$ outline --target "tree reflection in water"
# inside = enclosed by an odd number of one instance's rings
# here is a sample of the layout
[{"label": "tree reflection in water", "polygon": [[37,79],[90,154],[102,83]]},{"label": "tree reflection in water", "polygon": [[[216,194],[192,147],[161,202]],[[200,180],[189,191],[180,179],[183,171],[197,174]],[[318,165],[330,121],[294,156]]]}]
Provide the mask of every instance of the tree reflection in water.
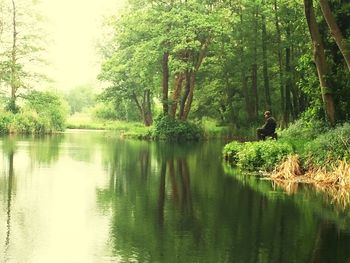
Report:
[{"label": "tree reflection in water", "polygon": [[[198,147],[191,145],[172,146],[172,145],[142,142],[120,142],[106,149],[105,157],[110,177],[110,188],[98,190],[98,200],[103,211],[111,211],[110,246],[113,256],[121,257],[123,262],[297,262],[308,262],[313,259],[331,257],[347,260],[350,253],[340,254],[350,243],[349,236],[345,233],[335,236],[335,224],[323,220],[324,215],[317,211],[317,206],[303,197],[299,200],[288,195],[278,196],[270,182],[244,177],[238,181],[232,176],[225,175],[221,161],[216,159],[221,150],[213,150],[213,146],[209,144]],[[328,251],[326,244],[336,242],[339,248]],[[330,231],[322,231],[322,222],[332,226]],[[316,242],[317,238],[323,241]],[[327,238],[332,233],[331,239]]]},{"label": "tree reflection in water", "polygon": [[[111,202],[113,209],[112,230],[114,253],[122,255],[125,260],[131,260],[137,255],[137,261],[145,261],[151,259],[161,260],[168,250],[172,247],[174,257],[176,254],[174,249],[178,240],[178,235],[186,236],[197,231],[199,227],[192,227],[196,224],[192,206],[190,170],[187,160],[182,156],[182,152],[178,153],[170,146],[141,142],[138,147],[134,147],[133,143],[121,143],[116,148],[111,148],[106,156],[111,161],[106,163],[109,167],[110,181],[109,189],[99,190],[99,199],[102,207]],[[162,246],[164,251],[161,251]]]},{"label": "tree reflection in water", "polygon": [[4,249],[4,262],[7,262],[9,259],[8,253],[10,245],[11,237],[11,214],[12,202],[14,182],[14,159],[15,149],[16,145],[15,142],[12,138],[8,138],[10,139],[4,141],[3,146],[3,152],[6,157],[7,157],[8,169],[7,178],[4,179],[8,181],[5,184],[7,188],[7,192],[6,199],[7,197],[6,216],[6,233]]}]

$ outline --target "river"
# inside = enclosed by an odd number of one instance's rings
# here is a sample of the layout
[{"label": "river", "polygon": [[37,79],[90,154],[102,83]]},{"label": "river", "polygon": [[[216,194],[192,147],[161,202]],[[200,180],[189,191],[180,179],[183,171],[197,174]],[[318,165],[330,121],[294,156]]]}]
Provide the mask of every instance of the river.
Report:
[{"label": "river", "polygon": [[296,191],[286,191],[273,183],[242,175],[225,165],[220,154],[225,142],[217,141],[198,143],[175,143],[122,140],[111,134],[102,132],[71,132],[63,134],[41,137],[6,136],[0,139],[0,263],[43,263],[165,262],[245,262],[350,262],[350,215],[348,207],[340,207],[324,195],[306,186],[298,186]]}]

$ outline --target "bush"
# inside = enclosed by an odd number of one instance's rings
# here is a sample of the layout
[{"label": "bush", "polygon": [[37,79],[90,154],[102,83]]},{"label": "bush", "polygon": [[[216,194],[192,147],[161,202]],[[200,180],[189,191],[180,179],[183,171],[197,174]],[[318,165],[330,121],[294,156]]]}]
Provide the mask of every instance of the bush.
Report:
[{"label": "bush", "polygon": [[95,105],[95,106],[92,110],[92,114],[95,118],[105,120],[116,120],[117,118],[116,114],[116,110],[111,103],[99,103]]},{"label": "bush", "polygon": [[343,159],[350,160],[350,123],[346,123],[343,125],[335,128],[319,136],[314,140],[306,144],[304,157],[309,165],[323,166],[328,163]]},{"label": "bush", "polygon": [[14,115],[14,117],[13,121],[10,126],[10,132],[15,133],[30,134],[35,133],[35,128],[37,127],[38,123],[38,117],[35,113],[31,112],[26,112],[22,113],[19,113]]},{"label": "bush", "polygon": [[238,154],[242,148],[243,145],[244,144],[237,141],[232,141],[232,142],[224,146],[223,153],[225,160],[229,161],[231,163],[237,163],[238,159]]},{"label": "bush", "polygon": [[254,170],[258,169],[271,170],[276,166],[289,154],[293,153],[293,148],[289,143],[285,142],[278,141],[272,140],[265,140],[267,141],[249,142],[243,143],[233,142],[225,146],[224,150],[224,154],[228,156],[228,160],[231,161],[231,160],[239,167],[245,170]]},{"label": "bush", "polygon": [[6,112],[1,111],[0,114],[0,134],[7,134],[9,132],[9,128],[10,124],[11,123],[13,118],[13,114]]},{"label": "bush", "polygon": [[159,139],[170,140],[175,141],[198,140],[203,136],[203,132],[201,128],[195,124],[187,121],[180,121],[173,119],[169,116],[159,115],[154,122],[154,129],[152,133],[152,137]]},{"label": "bush", "polygon": [[12,114],[8,112],[0,112],[0,134],[8,133],[39,134],[50,133],[54,131],[62,131],[65,127],[65,119],[68,107],[64,103],[59,96],[51,92],[46,92],[32,91],[24,97],[25,101],[23,108],[18,110],[17,114]]},{"label": "bush", "polygon": [[[32,112],[32,116],[36,116],[36,122],[34,127],[32,127],[34,133],[45,133],[55,131],[61,131],[65,129],[65,120],[68,113],[68,106],[59,96],[54,93],[46,91],[45,92],[37,91],[33,91],[26,96],[26,103],[23,112]],[[24,115],[29,118],[29,116]],[[31,120],[34,122],[34,119]]]},{"label": "bush", "polygon": [[281,131],[280,133],[280,137],[285,139],[294,140],[296,139],[301,140],[312,140],[314,139],[322,133],[326,132],[329,129],[327,124],[321,121],[312,119],[314,120],[298,119],[300,120],[297,120],[293,123],[286,129]]}]

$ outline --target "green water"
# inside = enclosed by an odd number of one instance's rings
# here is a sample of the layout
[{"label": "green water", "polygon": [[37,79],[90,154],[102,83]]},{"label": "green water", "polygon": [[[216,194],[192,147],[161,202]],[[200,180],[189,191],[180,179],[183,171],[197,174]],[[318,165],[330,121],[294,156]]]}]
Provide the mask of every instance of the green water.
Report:
[{"label": "green water", "polygon": [[348,208],[342,209],[333,204],[324,196],[302,185],[297,193],[289,195],[269,182],[241,176],[225,166],[221,158],[221,151],[225,142],[213,142],[176,144],[121,140],[100,132],[74,132],[65,134],[40,138],[4,137],[0,140],[0,262],[30,263],[53,262],[67,263],[114,262],[350,262],[350,214]]}]

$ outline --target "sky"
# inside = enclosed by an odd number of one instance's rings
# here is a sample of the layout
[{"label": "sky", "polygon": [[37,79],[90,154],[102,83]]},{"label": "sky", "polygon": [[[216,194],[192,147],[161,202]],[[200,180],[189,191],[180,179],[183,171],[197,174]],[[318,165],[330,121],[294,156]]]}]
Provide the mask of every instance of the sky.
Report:
[{"label": "sky", "polygon": [[73,88],[80,85],[91,84],[96,84],[96,77],[99,71],[100,66],[98,53],[96,49],[97,43],[101,36],[101,28],[103,17],[114,14],[121,8],[123,0],[40,0],[40,7],[46,20],[45,24],[45,28],[49,44],[47,51],[48,60],[49,64],[46,69],[50,78],[54,80],[54,85],[57,89],[66,90]]}]

